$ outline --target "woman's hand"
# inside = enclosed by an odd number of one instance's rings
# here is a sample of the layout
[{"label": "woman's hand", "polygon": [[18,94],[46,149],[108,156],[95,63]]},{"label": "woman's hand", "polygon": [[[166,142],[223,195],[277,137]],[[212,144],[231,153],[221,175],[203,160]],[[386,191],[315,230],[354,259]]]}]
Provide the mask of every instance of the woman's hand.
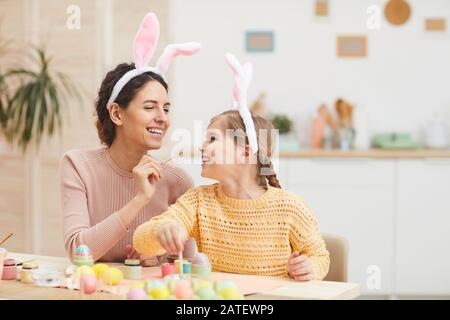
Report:
[{"label": "woman's hand", "polygon": [[149,156],[148,155],[144,155],[136,166],[132,170],[138,189],[137,197],[138,196],[147,201],[150,201],[155,191],[155,183],[162,178],[162,169],[159,163]]},{"label": "woman's hand", "polygon": [[137,251],[136,251],[132,245],[127,245],[125,249],[127,259],[139,259],[140,261],[140,265],[144,267],[151,267],[159,265],[159,261],[157,257],[155,256],[145,256]]},{"label": "woman's hand", "polygon": [[312,264],[310,260],[307,256],[298,254],[300,252],[295,252],[289,257],[287,266],[288,268],[288,273],[290,277],[297,281],[308,281],[313,279],[313,268]]},{"label": "woman's hand", "polygon": [[161,245],[165,250],[171,254],[179,254],[184,248],[184,244],[187,239],[187,235],[184,229],[181,228],[178,223],[172,222],[166,222],[160,226],[157,232],[157,238]]}]

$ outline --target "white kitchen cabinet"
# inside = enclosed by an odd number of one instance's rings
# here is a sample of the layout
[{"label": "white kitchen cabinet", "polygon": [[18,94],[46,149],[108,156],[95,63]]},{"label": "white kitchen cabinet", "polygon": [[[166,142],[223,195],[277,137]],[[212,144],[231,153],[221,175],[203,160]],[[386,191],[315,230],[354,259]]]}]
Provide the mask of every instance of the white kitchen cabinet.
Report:
[{"label": "white kitchen cabinet", "polygon": [[399,295],[450,295],[450,159],[425,159],[423,160],[399,160],[397,171],[397,195],[398,199],[397,208],[398,215],[397,224],[396,281],[396,290]]},{"label": "white kitchen cabinet", "polygon": [[[285,188],[302,196],[313,210],[318,218],[322,233],[336,234],[347,238],[349,247],[348,281],[360,283],[362,293],[373,295],[388,294],[392,291],[394,263],[394,189],[395,165],[394,161],[362,159],[330,159],[290,159],[282,160],[280,164],[281,171],[280,179]],[[380,286],[367,287],[367,281],[371,275],[376,277],[372,270],[380,270]]]}]

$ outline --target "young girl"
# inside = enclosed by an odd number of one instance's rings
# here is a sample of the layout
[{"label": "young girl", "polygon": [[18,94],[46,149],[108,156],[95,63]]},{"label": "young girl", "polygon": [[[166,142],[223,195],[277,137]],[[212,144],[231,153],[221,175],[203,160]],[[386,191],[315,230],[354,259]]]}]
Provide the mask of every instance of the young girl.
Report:
[{"label": "young girl", "polygon": [[[213,118],[208,127],[205,140],[200,149],[202,156],[202,176],[217,180],[216,184],[190,189],[162,214],[139,226],[134,233],[133,242],[136,249],[144,254],[151,255],[161,254],[165,251],[175,254],[182,251],[184,241],[189,237],[194,237],[200,251],[208,255],[214,271],[259,275],[282,276],[287,274],[296,280],[302,281],[314,279],[323,279],[328,271],[330,261],[328,252],[319,231],[316,219],[311,210],[300,197],[281,188],[278,181],[270,160],[273,144],[271,131],[273,127],[269,121],[240,107],[239,111],[227,111]],[[246,66],[242,67],[229,57],[229,62],[239,79],[235,80],[235,100],[246,107],[242,98],[243,86],[248,86],[250,72],[246,73]]]}]

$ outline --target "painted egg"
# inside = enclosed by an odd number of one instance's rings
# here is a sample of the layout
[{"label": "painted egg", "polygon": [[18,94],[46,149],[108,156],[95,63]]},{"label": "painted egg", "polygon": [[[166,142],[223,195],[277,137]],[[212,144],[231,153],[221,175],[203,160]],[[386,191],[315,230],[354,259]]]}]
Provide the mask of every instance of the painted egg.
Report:
[{"label": "painted egg", "polygon": [[132,286],[131,284],[131,288],[140,288],[144,289],[146,284],[145,283],[144,281],[133,281]]},{"label": "painted egg", "polygon": [[77,266],[76,273],[76,277],[79,279],[81,276],[86,275],[95,275],[95,273],[91,266],[83,265],[78,267]]},{"label": "painted egg", "polygon": [[177,283],[176,284],[175,289],[173,292],[175,296],[179,299],[185,300],[190,299],[192,298],[193,292],[192,288],[189,282],[185,280],[182,280]]},{"label": "painted egg", "polygon": [[232,287],[237,289],[237,285],[234,282],[230,281],[223,281],[222,284],[223,288],[228,287]]},{"label": "painted egg", "polygon": [[128,293],[127,298],[129,300],[142,300],[147,296],[145,290],[142,288],[131,288]]},{"label": "painted egg", "polygon": [[193,259],[192,262],[193,265],[198,265],[205,266],[210,265],[208,258],[205,253],[197,253]]},{"label": "painted egg", "polygon": [[203,288],[207,287],[209,288],[213,288],[213,283],[209,281],[205,280],[203,280],[203,279],[199,281],[199,288]]},{"label": "painted egg", "polygon": [[170,293],[168,289],[164,286],[156,286],[158,287],[154,287],[150,292],[150,295],[156,300],[163,300],[167,299],[170,295]]},{"label": "painted egg", "polygon": [[97,286],[97,279],[94,274],[85,274],[81,276],[80,281],[80,288],[84,294],[91,294],[95,292],[96,292]]},{"label": "painted egg", "polygon": [[94,271],[97,278],[98,279],[99,279],[104,271],[110,267],[106,264],[102,263],[97,263],[99,264],[94,264],[94,266],[92,268]]},{"label": "painted egg", "polygon": [[76,248],[76,254],[79,255],[90,255],[91,253],[91,252],[88,246],[86,245],[81,245]]},{"label": "painted egg", "polygon": [[121,270],[120,269],[111,267],[105,270],[102,275],[102,279],[105,285],[116,285],[120,283],[123,279],[123,274]]},{"label": "painted egg", "polygon": [[213,287],[203,287],[196,291],[196,295],[197,295],[203,300],[209,300],[213,299],[216,295],[215,291],[211,288]]},{"label": "painted egg", "polygon": [[220,295],[226,300],[239,300],[241,299],[241,295],[237,288],[228,286],[221,290]]}]

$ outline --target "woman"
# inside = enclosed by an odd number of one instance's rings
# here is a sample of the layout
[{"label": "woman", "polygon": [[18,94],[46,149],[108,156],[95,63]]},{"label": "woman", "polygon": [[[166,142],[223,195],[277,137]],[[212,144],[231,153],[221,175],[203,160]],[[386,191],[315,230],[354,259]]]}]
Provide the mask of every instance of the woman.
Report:
[{"label": "woman", "polygon": [[192,179],[182,170],[167,163],[161,164],[147,154],[148,150],[159,149],[170,124],[169,114],[170,108],[167,84],[159,74],[149,71],[132,78],[120,91],[113,103],[108,104],[115,85],[128,71],[135,69],[135,64],[123,64],[119,65],[107,74],[101,85],[96,103],[98,136],[105,147],[93,150],[71,150],[64,155],[61,164],[63,226],[66,251],[72,259],[77,246],[84,244],[91,248],[94,261],[122,262],[127,258],[140,258],[143,265],[154,265],[158,263],[158,257],[143,257],[131,246],[134,229],[152,217],[161,213],[189,188],[193,186]]}]

